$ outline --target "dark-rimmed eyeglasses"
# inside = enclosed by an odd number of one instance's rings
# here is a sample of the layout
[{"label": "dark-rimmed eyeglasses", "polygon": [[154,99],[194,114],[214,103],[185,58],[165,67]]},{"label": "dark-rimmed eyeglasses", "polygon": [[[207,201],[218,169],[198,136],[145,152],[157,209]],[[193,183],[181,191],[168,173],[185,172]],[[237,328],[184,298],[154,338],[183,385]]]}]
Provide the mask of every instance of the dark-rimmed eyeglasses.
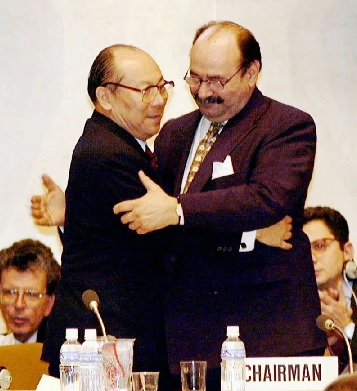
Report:
[{"label": "dark-rimmed eyeglasses", "polygon": [[154,100],[158,92],[165,99],[170,95],[173,89],[174,85],[174,81],[167,81],[165,79],[163,85],[150,85],[144,89],[140,89],[119,83],[113,82],[107,82],[101,85],[105,88],[107,85],[111,85],[128,89],[132,91],[139,92],[142,94],[142,103],[149,103]]},{"label": "dark-rimmed eyeglasses", "polygon": [[213,78],[205,80],[201,78],[188,76],[190,69],[189,67],[183,79],[185,80],[188,85],[192,88],[197,89],[201,86],[202,83],[206,83],[209,88],[216,90],[223,90],[226,85],[239,73],[244,66],[243,64],[232,76],[225,80],[222,80]]},{"label": "dark-rimmed eyeglasses", "polygon": [[40,301],[46,296],[47,292],[39,292],[32,290],[15,289],[4,288],[0,288],[0,298],[2,303],[6,305],[14,304],[17,300],[20,295],[22,295],[24,300],[27,305],[32,306],[36,305]]},{"label": "dark-rimmed eyeglasses", "polygon": [[336,239],[334,238],[321,238],[323,239],[316,240],[310,243],[311,247],[311,251],[315,254],[320,254],[325,252]]}]

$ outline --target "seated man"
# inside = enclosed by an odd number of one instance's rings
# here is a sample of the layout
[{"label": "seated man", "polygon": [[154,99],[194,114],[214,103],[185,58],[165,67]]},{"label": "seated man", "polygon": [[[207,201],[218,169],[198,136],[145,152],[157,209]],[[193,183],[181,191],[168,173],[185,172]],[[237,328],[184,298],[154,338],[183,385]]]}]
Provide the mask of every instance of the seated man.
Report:
[{"label": "seated man", "polygon": [[54,258],[51,249],[38,241],[29,239],[25,239],[15,243],[11,246],[0,251],[0,304],[2,313],[8,328],[11,332],[6,335],[0,335],[0,345],[6,345],[35,342],[43,342],[46,322],[46,318],[51,312],[55,297],[55,293],[60,277],[60,267]]},{"label": "seated man", "polygon": [[[318,206],[306,208],[304,214],[304,223],[303,230],[307,235],[311,243],[312,256],[314,264],[315,272],[321,303],[321,312],[331,318],[337,326],[343,330],[351,342],[352,353],[355,362],[357,362],[357,319],[356,300],[357,284],[356,265],[353,260],[354,254],[353,244],[349,240],[349,230],[347,221],[339,212],[331,208]],[[339,356],[341,370],[348,364],[345,346],[336,333],[330,333],[328,337],[329,350],[335,355]]]}]

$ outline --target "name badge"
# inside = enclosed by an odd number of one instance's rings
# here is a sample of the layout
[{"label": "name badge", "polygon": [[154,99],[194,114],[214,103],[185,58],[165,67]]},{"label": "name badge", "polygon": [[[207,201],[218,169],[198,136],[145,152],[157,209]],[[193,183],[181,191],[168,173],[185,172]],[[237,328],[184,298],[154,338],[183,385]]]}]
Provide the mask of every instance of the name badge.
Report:
[{"label": "name badge", "polygon": [[324,388],[338,377],[338,357],[326,357],[291,357],[245,358],[246,368],[246,391],[322,391]]}]

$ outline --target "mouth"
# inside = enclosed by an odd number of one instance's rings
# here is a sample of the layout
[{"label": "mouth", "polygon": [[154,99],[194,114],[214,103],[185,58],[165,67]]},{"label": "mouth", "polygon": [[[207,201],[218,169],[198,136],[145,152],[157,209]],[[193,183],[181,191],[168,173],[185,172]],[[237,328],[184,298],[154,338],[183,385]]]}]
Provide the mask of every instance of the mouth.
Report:
[{"label": "mouth", "polygon": [[20,327],[26,324],[27,322],[27,318],[21,317],[14,317],[16,318],[12,318],[12,322],[16,327]]},{"label": "mouth", "polygon": [[156,114],[158,115],[154,115],[148,116],[148,120],[149,119],[156,121],[161,121],[163,115],[161,114]]}]

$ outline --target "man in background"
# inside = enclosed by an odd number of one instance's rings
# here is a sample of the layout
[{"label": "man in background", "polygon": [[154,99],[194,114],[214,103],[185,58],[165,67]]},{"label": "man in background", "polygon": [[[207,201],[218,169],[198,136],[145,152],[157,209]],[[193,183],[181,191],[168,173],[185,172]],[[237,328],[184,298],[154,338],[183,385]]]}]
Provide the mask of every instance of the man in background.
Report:
[{"label": "man in background", "polygon": [[[352,244],[349,240],[349,229],[347,221],[342,214],[332,208],[319,206],[306,208],[304,212],[304,224],[303,229],[310,241],[316,279],[319,291],[321,306],[321,313],[326,315],[334,321],[336,325],[344,331],[350,341],[354,361],[357,362],[357,311],[356,307],[357,281],[357,269],[354,260],[354,249]],[[345,344],[337,333],[329,333],[328,338],[329,348],[332,354],[339,356],[341,370],[348,364]]]},{"label": "man in background", "polygon": [[25,239],[14,243],[12,246],[0,251],[0,300],[1,310],[10,333],[9,334],[0,336],[0,345],[9,345],[22,343],[39,342],[43,342],[46,326],[46,322],[54,303],[56,290],[60,277],[60,266],[54,258],[51,249],[38,241],[30,239]]}]

